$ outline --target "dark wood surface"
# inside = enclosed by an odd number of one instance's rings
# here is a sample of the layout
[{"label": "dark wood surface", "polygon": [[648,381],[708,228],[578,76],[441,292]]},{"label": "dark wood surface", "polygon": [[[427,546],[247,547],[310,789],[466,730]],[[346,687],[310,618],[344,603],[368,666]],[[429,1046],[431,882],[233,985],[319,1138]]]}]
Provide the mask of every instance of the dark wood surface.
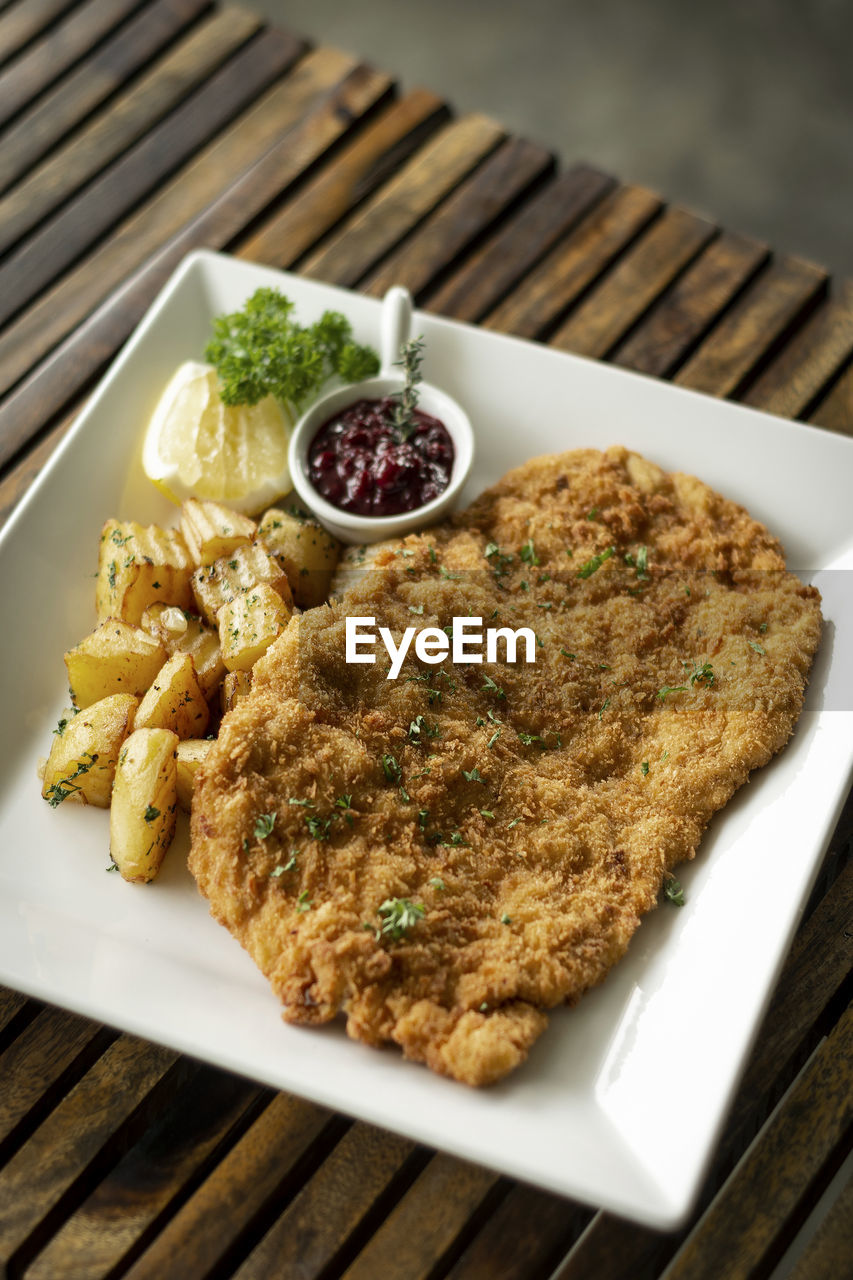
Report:
[{"label": "dark wood surface", "polygon": [[[478,114],[459,116],[427,89],[397,86],[390,75],[338,50],[309,48],[297,35],[268,29],[247,11],[194,0],[5,0],[0,15],[0,525],[47,460],[97,380],[185,252],[206,245],[378,295],[392,282],[406,283],[426,309],[541,341],[849,434],[853,431],[853,286],[584,164],[562,169],[545,151]],[[850,1275],[852,1196],[842,1174],[851,1136],[851,1024],[847,1008],[853,912],[853,805],[847,804],[761,1030],[694,1214],[678,1233],[658,1233],[533,1188],[0,988],[0,1274],[46,1280],[147,1277],[331,1280],[591,1280],[794,1276],[796,1280]]]}]

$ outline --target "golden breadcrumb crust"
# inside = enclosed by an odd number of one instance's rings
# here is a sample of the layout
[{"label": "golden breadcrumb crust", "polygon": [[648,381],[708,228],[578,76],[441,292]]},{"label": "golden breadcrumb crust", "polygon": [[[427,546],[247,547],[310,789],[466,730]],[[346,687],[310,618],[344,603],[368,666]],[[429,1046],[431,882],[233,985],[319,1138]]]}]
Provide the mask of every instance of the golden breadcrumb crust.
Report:
[{"label": "golden breadcrumb crust", "polygon": [[[478,1086],[496,1080],[523,1061],[555,1005],[575,1001],[620,959],[643,913],[655,906],[665,875],[694,852],[711,815],[788,740],[800,708],[821,625],[818,594],[785,570],[780,544],[742,509],[690,476],[670,474],[623,448],[539,457],[518,468],[441,527],[371,550],[361,574],[349,568],[345,598],[298,615],[255,669],[252,694],[228,715],[195,785],[190,866],[217,919],[229,928],[268,977],[290,1022],[321,1023],[344,1011],[349,1035],[374,1045],[390,1039],[438,1072]],[[535,663],[426,666],[411,653],[394,681],[381,643],[374,666],[344,662],[346,615],[373,616],[399,639],[405,627],[449,626],[454,616],[481,616],[485,627],[531,627],[537,636]],[[424,912],[397,940],[382,930],[381,903],[406,899]],[[255,828],[260,815],[275,815],[269,835]]]}]

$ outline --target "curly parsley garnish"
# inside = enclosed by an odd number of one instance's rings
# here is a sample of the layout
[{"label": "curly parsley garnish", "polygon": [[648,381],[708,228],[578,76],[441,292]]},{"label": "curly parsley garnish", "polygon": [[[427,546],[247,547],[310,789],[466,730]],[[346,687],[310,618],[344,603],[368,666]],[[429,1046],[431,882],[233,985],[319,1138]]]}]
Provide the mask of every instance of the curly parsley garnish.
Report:
[{"label": "curly parsley garnish", "polygon": [[219,316],[213,321],[213,336],[205,350],[205,359],[214,365],[218,374],[224,403],[254,405],[269,394],[298,408],[318,392],[327,379],[336,374],[344,381],[358,381],[378,373],[379,361],[374,350],[353,342],[351,325],[341,313],[328,311],[313,325],[303,327],[292,318],[294,304],[276,288],[260,288],[250,297],[241,311]]}]

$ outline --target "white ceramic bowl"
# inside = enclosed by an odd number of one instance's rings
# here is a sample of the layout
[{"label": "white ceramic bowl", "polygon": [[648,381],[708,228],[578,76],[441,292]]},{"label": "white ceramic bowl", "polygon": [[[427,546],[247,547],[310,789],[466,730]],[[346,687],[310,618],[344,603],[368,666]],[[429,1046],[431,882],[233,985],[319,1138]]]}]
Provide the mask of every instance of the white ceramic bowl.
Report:
[{"label": "white ceramic bowl", "polygon": [[405,380],[403,374],[393,369],[403,343],[407,341],[411,322],[412,302],[407,290],[396,286],[386,294],[383,304],[381,331],[381,371],[377,377],[337,388],[316,401],[299,419],[292,431],[289,448],[289,464],[295,490],[304,504],[331,533],[345,543],[362,544],[398,537],[436,522],[454,505],[467,478],[473,459],[473,431],[467,414],[454,399],[438,388],[426,383],[419,383],[418,408],[440,420],[446,428],[454,446],[454,459],[449,482],[445,490],[429,502],[411,511],[385,516],[364,516],[341,510],[320,495],[309,478],[308,453],[317,431],[331,417],[360,399],[379,399],[402,391]]}]

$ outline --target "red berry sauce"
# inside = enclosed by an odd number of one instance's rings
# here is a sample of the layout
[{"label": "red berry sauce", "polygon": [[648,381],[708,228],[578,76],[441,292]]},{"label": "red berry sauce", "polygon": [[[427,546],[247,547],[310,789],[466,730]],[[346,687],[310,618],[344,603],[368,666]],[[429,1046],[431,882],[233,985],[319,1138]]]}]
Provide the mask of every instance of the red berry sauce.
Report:
[{"label": "red berry sauce", "polygon": [[413,410],[415,430],[402,442],[393,425],[392,415],[397,403],[394,397],[381,399],[362,399],[334,415],[319,428],[309,448],[309,477],[316,490],[329,502],[341,510],[365,516],[387,516],[415,510],[441,494],[449,484],[454,458],[454,445],[443,422],[417,409]]}]

